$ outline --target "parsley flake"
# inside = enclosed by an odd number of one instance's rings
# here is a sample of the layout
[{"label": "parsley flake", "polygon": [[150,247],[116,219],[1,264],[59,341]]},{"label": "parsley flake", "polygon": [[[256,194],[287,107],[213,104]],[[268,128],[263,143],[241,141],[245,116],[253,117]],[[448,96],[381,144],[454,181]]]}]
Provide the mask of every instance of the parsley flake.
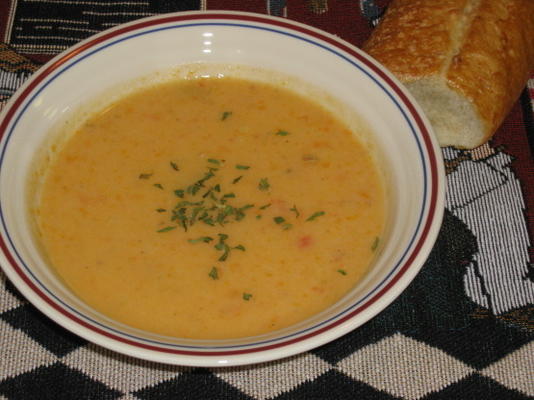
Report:
[{"label": "parsley flake", "polygon": [[380,238],[379,237],[375,237],[375,238],[371,247],[371,250],[374,251],[377,249],[380,241]]},{"label": "parsley flake", "polygon": [[214,240],[212,239],[214,238],[207,236],[203,237],[200,237],[196,239],[189,239],[188,242],[193,244],[198,243],[208,243]]},{"label": "parsley flake", "polygon": [[210,275],[208,276],[214,280],[218,280],[219,278],[218,271],[216,267],[214,265],[210,271],[208,275]]},{"label": "parsley flake", "polygon": [[228,245],[224,244],[223,249],[224,250],[223,254],[219,257],[218,261],[226,261],[229,255],[230,251],[230,247]]},{"label": "parsley flake", "polygon": [[244,206],[236,209],[235,210],[235,217],[236,221],[238,221],[242,219],[246,216],[245,211],[250,208],[252,208],[255,206],[252,204],[248,204]]},{"label": "parsley flake", "polygon": [[214,246],[216,250],[224,252],[223,253],[219,258],[218,261],[226,261],[230,252],[231,248],[224,242],[228,239],[228,235],[219,233],[218,235],[219,237],[219,242]]},{"label": "parsley flake", "polygon": [[243,300],[248,301],[252,298],[252,294],[248,293],[243,293]]},{"label": "parsley flake", "polygon": [[177,226],[168,226],[166,227],[161,229],[156,232],[161,233],[167,232],[173,230],[177,228]]},{"label": "parsley flake", "polygon": [[323,211],[320,211],[313,213],[311,216],[306,219],[306,221],[312,221],[321,216],[325,215],[325,212]]},{"label": "parsley flake", "polygon": [[262,178],[259,183],[258,186],[258,188],[262,191],[267,191],[270,187],[270,185],[268,181],[268,178]]},{"label": "parsley flake", "polygon": [[281,224],[285,222],[285,218],[284,218],[280,216],[276,216],[278,217],[274,217],[273,219],[276,224]]}]

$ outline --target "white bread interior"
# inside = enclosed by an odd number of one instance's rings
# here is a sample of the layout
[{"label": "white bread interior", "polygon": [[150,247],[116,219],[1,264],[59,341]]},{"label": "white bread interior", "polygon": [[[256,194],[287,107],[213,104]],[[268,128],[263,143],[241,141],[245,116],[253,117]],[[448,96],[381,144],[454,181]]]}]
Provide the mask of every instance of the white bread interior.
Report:
[{"label": "white bread interior", "polygon": [[428,77],[404,83],[424,111],[432,126],[437,135],[440,146],[444,147],[449,146],[455,146],[461,148],[473,148],[479,145],[480,140],[485,134],[485,130],[477,111],[473,104],[457,92],[449,87],[443,79],[436,77]]}]

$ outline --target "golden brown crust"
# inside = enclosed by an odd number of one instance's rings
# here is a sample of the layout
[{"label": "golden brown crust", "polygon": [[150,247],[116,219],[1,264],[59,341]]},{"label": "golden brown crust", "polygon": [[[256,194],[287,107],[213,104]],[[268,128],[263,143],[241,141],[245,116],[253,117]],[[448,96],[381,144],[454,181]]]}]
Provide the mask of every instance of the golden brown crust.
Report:
[{"label": "golden brown crust", "polygon": [[474,105],[484,129],[482,133],[474,133],[480,136],[480,143],[486,141],[497,129],[518,97],[534,67],[534,0],[393,0],[385,16],[363,48],[406,83],[430,77],[438,79]]},{"label": "golden brown crust", "polygon": [[448,58],[450,49],[453,45],[451,33],[455,28],[457,19],[462,12],[469,0],[397,0],[391,2],[383,19],[363,47],[369,54],[386,65],[393,73],[404,80],[409,80],[424,76],[439,74]]},{"label": "golden brown crust", "polygon": [[[449,86],[457,89],[467,98],[474,102],[486,127],[484,141],[489,139],[502,122],[517,99],[528,78],[530,70],[534,67],[532,63],[534,56],[534,20],[534,2],[530,0],[482,0],[458,54],[454,56],[446,76]],[[525,23],[525,19],[530,17],[530,23]]]}]

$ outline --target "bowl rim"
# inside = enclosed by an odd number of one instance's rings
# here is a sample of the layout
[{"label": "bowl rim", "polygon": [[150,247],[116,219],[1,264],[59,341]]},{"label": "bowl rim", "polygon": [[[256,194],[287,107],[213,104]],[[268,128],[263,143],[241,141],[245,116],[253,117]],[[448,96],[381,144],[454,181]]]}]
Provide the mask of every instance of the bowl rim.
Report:
[{"label": "bowl rim", "polygon": [[[323,322],[321,327],[291,338],[274,339],[272,343],[258,341],[241,346],[193,347],[170,348],[167,343],[151,344],[139,338],[129,339],[124,333],[116,335],[92,324],[60,305],[36,285],[19,264],[10,249],[13,245],[7,245],[5,236],[0,230],[0,265],[17,289],[41,311],[53,320],[69,330],[90,341],[112,350],[140,358],[174,364],[206,366],[237,365],[273,360],[305,351],[335,339],[365,323],[392,302],[412,280],[423,265],[437,237],[443,216],[445,176],[441,156],[430,125],[420,108],[405,88],[381,65],[351,44],[335,36],[308,25],[282,18],[253,13],[229,11],[192,11],[158,15],[137,20],[104,31],[88,38],[69,48],[52,59],[26,81],[5,106],[0,115],[0,140],[4,141],[10,125],[12,129],[30,102],[26,103],[28,98],[35,95],[35,90],[55,73],[69,66],[71,61],[77,62],[98,46],[110,45],[115,40],[124,40],[123,35],[133,35],[170,24],[181,27],[186,24],[225,25],[272,30],[302,38],[308,38],[362,64],[380,78],[400,100],[415,124],[425,151],[423,158],[428,161],[428,185],[429,206],[412,240],[417,240],[393,277],[378,292],[372,291],[363,302],[341,318]],[[356,325],[349,322],[364,310],[370,315]],[[2,207],[0,202],[0,215],[3,229],[7,232]],[[6,143],[1,147],[0,162],[5,157]]]}]

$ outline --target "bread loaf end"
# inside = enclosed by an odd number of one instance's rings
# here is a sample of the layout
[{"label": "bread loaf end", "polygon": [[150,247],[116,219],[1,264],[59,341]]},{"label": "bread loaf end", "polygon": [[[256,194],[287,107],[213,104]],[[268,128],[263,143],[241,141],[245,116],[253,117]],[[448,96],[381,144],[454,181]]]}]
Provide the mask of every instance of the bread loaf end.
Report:
[{"label": "bread loaf end", "polygon": [[403,82],[415,97],[430,120],[441,146],[453,146],[461,148],[473,148],[482,144],[490,138],[501,124],[520,94],[534,65],[534,0],[393,0],[381,22],[363,48],[385,66]]},{"label": "bread loaf end", "polygon": [[437,136],[439,144],[443,147],[450,146],[454,146],[460,148],[473,148],[480,145],[481,139],[485,134],[486,129],[474,104],[458,93],[458,91],[451,89],[443,80],[430,77],[405,82],[405,85],[416,99],[423,109],[433,128]]}]

